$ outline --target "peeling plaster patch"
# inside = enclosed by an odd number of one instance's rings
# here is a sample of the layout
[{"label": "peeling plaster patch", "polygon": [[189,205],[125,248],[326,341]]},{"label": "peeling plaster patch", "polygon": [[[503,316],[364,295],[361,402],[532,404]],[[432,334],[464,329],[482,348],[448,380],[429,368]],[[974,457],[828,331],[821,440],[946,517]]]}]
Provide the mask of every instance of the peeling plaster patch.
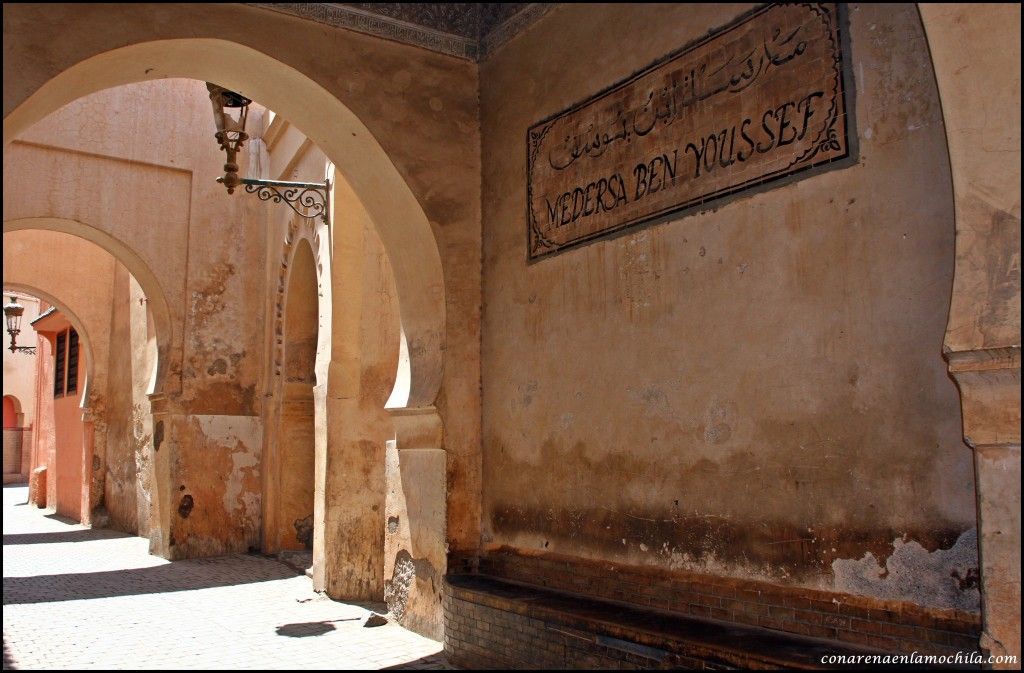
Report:
[{"label": "peeling plaster patch", "polygon": [[395,560],[392,579],[385,582],[385,601],[391,614],[399,621],[403,618],[407,607],[410,588],[415,577],[415,565],[411,556],[405,549],[398,551]]},{"label": "peeling plaster patch", "polygon": [[[385,581],[385,601],[390,612],[400,623],[406,615],[411,593],[422,597],[425,593],[435,594],[435,599],[439,599],[437,592],[441,584],[439,574],[432,564],[425,558],[413,558],[407,550],[403,549],[396,554],[392,579]],[[415,614],[410,613],[410,619],[415,618]]]},{"label": "peeling plaster patch", "polygon": [[193,291],[191,305],[193,318],[198,326],[202,326],[222,313],[225,307],[222,297],[227,290],[227,285],[230,279],[235,273],[235,266],[227,262],[221,262],[209,271],[207,281],[204,286]]},{"label": "peeling plaster patch", "polygon": [[832,564],[836,590],[856,594],[865,595],[891,600],[905,600],[920,604],[972,611],[978,611],[980,604],[980,596],[977,584],[977,531],[973,527],[961,534],[950,549],[938,549],[930,553],[916,541],[895,540],[893,553],[882,566],[870,551],[860,559],[836,559]]},{"label": "peeling plaster patch", "polygon": [[223,501],[225,511],[230,513],[241,508],[244,519],[252,519],[259,516],[259,493],[244,490],[244,483],[247,477],[256,477],[255,471],[259,463],[262,433],[262,425],[260,417],[209,415],[195,415],[196,419],[206,439],[210,442],[231,449],[232,469],[225,485]]}]

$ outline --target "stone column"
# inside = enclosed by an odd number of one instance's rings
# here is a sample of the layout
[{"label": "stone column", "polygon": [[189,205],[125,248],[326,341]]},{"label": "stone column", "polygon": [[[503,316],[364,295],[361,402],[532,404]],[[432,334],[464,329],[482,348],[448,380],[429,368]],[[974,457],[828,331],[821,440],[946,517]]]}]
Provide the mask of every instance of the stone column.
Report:
[{"label": "stone column", "polygon": [[953,182],[956,224],[956,254],[953,293],[944,347],[951,374],[960,389],[965,441],[975,452],[980,549],[983,631],[981,646],[996,655],[1015,655],[1020,658],[1020,289],[1020,111],[1020,5],[989,5],[919,4],[919,8],[929,44],[942,104]]},{"label": "stone column", "polygon": [[172,525],[171,514],[172,481],[171,470],[174,461],[171,456],[173,443],[169,441],[173,416],[166,396],[162,394],[151,394],[149,398],[151,405],[153,432],[150,461],[151,506],[149,527],[150,531],[150,553],[165,558],[171,558],[170,539]]},{"label": "stone column", "polygon": [[314,534],[314,586],[325,591],[331,598],[349,600],[380,601],[383,596],[384,501],[385,497],[384,475],[385,445],[359,438],[372,436],[371,428],[365,428],[369,416],[361,409],[359,397],[329,397],[326,401],[327,421],[327,447],[325,456],[318,456],[318,469],[324,465],[323,498],[318,496],[314,519],[324,523]]},{"label": "stone column", "polygon": [[947,354],[950,371],[961,392],[965,441],[975,452],[983,615],[982,647],[995,655],[1020,655],[1020,561],[1021,539],[1020,504],[1020,429],[1021,425],[1020,348],[997,349],[954,352]]},{"label": "stone column", "polygon": [[438,640],[443,639],[443,618],[441,604],[443,579],[447,571],[447,456],[443,443],[443,425],[435,407],[393,409],[389,410],[396,432],[395,444],[389,447],[388,547],[389,551],[385,597],[390,610],[406,628]]}]

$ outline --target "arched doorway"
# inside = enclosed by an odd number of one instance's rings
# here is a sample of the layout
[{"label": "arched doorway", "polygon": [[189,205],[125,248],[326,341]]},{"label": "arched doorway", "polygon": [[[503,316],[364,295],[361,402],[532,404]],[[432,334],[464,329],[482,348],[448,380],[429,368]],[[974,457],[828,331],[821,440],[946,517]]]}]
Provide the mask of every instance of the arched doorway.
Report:
[{"label": "arched doorway", "polygon": [[20,427],[19,419],[21,406],[15,397],[6,394],[3,398],[3,429]]},{"label": "arched doorway", "polygon": [[8,475],[19,475],[23,472],[22,463],[23,431],[21,424],[21,405],[17,398],[11,395],[4,395],[3,400],[3,472],[6,480]]},{"label": "arched doorway", "polygon": [[279,409],[275,460],[265,460],[265,466],[274,473],[266,476],[275,483],[275,488],[268,489],[264,514],[269,520],[270,539],[264,541],[264,552],[299,550],[313,552],[315,466],[315,412],[314,393],[318,335],[318,308],[317,274],[312,249],[304,238],[297,245],[289,275],[284,326],[284,370],[277,398]]}]

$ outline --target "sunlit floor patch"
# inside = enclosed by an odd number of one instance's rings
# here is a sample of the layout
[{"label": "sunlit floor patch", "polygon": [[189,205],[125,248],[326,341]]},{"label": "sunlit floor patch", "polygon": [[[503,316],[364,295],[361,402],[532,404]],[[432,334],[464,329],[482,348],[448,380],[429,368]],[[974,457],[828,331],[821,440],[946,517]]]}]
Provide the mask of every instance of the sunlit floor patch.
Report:
[{"label": "sunlit floor patch", "polygon": [[68,523],[24,503],[26,487],[4,487],[3,534],[3,632],[5,669],[131,669],[146,668],[239,669],[315,669],[446,668],[441,644],[408,631],[393,623],[375,629],[362,626],[373,610],[382,611],[384,606],[358,605],[333,601],[313,592],[310,579],[284,563],[258,556],[236,555],[171,563],[149,555],[145,539]]}]

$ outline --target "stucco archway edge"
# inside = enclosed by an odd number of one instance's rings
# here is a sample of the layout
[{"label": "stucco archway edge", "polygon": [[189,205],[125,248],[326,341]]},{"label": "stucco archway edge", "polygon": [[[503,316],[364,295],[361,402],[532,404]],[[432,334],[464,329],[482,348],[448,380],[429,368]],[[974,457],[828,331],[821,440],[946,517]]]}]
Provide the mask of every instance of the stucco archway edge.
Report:
[{"label": "stucco archway edge", "polygon": [[[407,407],[432,407],[441,383],[445,326],[445,298],[440,255],[431,225],[416,198],[380,144],[355,114],[336,96],[294,68],[255,49],[223,39],[195,38],[153,40],[150,34],[137,38],[121,35],[119,41],[130,45],[99,53],[77,53],[65,63],[48,63],[52,73],[31,72],[37,78],[35,90],[12,93],[5,88],[4,140],[5,144],[37,121],[78,98],[103,89],[152,79],[187,78],[211,81],[240,92],[284,116],[319,146],[346,180],[373,221],[391,261],[399,297],[400,313],[410,352],[411,384]],[[193,32],[189,25],[180,29]]]},{"label": "stucco archway edge", "polygon": [[[156,331],[157,351],[157,367],[149,393],[167,393],[168,360],[174,346],[179,340],[181,335],[176,329],[165,294],[159,281],[147,264],[124,242],[120,241],[99,228],[76,220],[50,217],[26,217],[3,221],[3,233],[7,233],[22,230],[45,230],[70,234],[95,244],[112,255],[133,275],[146,295]],[[49,302],[60,308],[61,303]],[[180,385],[180,379],[170,385]],[[49,301],[48,297],[40,297]]]}]

